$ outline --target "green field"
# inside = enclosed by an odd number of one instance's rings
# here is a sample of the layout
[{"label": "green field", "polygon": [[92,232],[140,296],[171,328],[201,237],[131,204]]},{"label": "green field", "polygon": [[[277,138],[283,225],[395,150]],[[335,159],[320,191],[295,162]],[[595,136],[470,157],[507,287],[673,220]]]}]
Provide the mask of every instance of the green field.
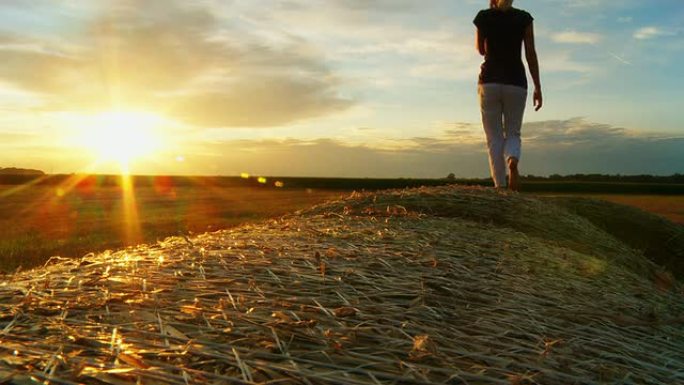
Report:
[{"label": "green field", "polygon": [[[56,186],[0,186],[0,270],[11,271],[20,266],[27,268],[42,264],[51,256],[79,257],[89,252],[117,248],[142,242],[155,242],[169,236],[212,231],[266,218],[274,217],[305,208],[328,199],[340,196],[340,192],[326,191],[311,189],[274,189],[254,187],[170,186],[146,186],[135,188],[133,199],[125,200],[123,188],[116,186],[94,186],[84,185],[69,190]],[[126,210],[126,201],[133,201],[132,209]]]},{"label": "green field", "polygon": [[[167,177],[134,177],[132,194],[126,194],[127,190],[120,177],[106,176],[89,177],[69,176],[53,176],[22,184],[0,184],[0,271],[12,271],[19,267],[28,268],[43,264],[50,256],[79,257],[87,253],[160,240],[168,236],[183,235],[212,231],[285,214],[346,194],[353,190],[390,188],[446,184],[446,180],[285,178],[277,179],[203,178]],[[681,185],[628,184],[612,183],[537,183],[528,182],[524,186],[528,194],[564,196],[587,196],[633,206],[661,215],[675,222],[684,224],[684,195],[661,195],[671,190],[681,189]],[[276,182],[284,183],[285,188],[275,188]],[[600,193],[611,190],[612,194]],[[479,184],[466,181],[460,183]]]}]

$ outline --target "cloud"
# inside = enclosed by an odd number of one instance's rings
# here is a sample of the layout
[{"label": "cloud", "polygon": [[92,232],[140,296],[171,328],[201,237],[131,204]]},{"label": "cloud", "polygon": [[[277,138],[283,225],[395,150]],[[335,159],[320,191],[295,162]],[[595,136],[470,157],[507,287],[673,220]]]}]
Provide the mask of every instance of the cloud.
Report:
[{"label": "cloud", "polygon": [[547,0],[548,2],[567,9],[575,9],[583,11],[598,8],[614,10],[615,9],[620,9],[632,7],[642,1],[638,0],[624,0],[607,2],[604,0]]},{"label": "cloud", "polygon": [[333,139],[304,140],[240,140],[206,144],[198,146],[198,155],[191,154],[186,158],[188,162],[200,164],[218,174],[237,174],[245,171],[252,174],[286,176],[322,176],[355,177],[444,177],[449,174],[444,170],[452,170],[460,175],[471,174],[473,170],[482,170],[486,165],[486,159],[481,156],[472,156],[474,149],[465,151],[461,154],[434,151],[435,144],[430,138],[412,140],[418,147],[411,149],[398,149],[360,145],[353,145]]},{"label": "cloud", "polygon": [[334,0],[333,3],[339,7],[345,9],[365,12],[369,11],[378,12],[404,12],[414,10],[423,4],[421,1],[411,0]]},{"label": "cloud", "polygon": [[70,76],[70,72],[78,73],[80,62],[76,53],[66,45],[61,45],[49,39],[42,40],[33,38],[26,38],[9,34],[0,35],[0,58],[4,61],[0,69],[0,76],[6,83],[13,84],[27,91],[51,93],[67,89],[66,78]]},{"label": "cloud", "polygon": [[628,133],[626,129],[605,124],[591,122],[587,122],[584,118],[578,117],[564,120],[551,120],[547,121],[526,123],[524,126],[526,142],[532,145],[541,145],[570,146],[615,141],[613,140],[626,138]]},{"label": "cloud", "polygon": [[343,110],[349,107],[352,103],[336,96],[331,86],[333,82],[329,80],[306,78],[302,79],[273,76],[262,76],[256,81],[245,78],[236,80],[225,86],[225,91],[194,93],[173,98],[170,109],[174,115],[189,123],[209,127],[233,126],[242,127],[269,127],[306,118],[312,118]]},{"label": "cloud", "polygon": [[558,43],[575,44],[595,44],[601,40],[601,35],[594,33],[581,32],[573,31],[568,31],[564,32],[556,33],[551,36],[553,41]]},{"label": "cloud", "polygon": [[595,7],[602,4],[602,1],[598,0],[572,0],[568,1],[564,1],[565,5],[569,7],[583,8],[588,7]]},{"label": "cloud", "polygon": [[0,131],[0,142],[2,142],[5,150],[9,147],[22,146],[35,140],[39,136],[33,133],[16,132],[8,131]]},{"label": "cloud", "polygon": [[63,171],[72,172],[81,168],[85,162],[81,152],[65,148],[55,144],[59,142],[48,135],[44,135],[33,133],[10,131],[0,131],[0,143],[2,143],[2,150],[0,153],[0,168],[13,167],[40,169],[47,172],[58,172],[63,170],[57,170],[51,169],[52,165],[58,164],[62,167],[64,167]]},{"label": "cloud", "polygon": [[[300,140],[295,139],[243,140],[192,144],[194,150],[187,157],[188,162],[195,162],[219,174],[237,174],[244,171],[254,174],[288,176],[393,177],[443,177],[452,172],[461,177],[485,177],[489,174],[483,134],[479,124],[453,122],[442,124],[442,134],[436,136],[389,139],[368,144],[354,144],[332,139]],[[684,143],[684,136],[656,135],[639,135],[627,129],[589,121],[582,118],[526,123],[523,128],[523,150],[521,169],[523,173],[539,175],[585,173],[658,174],[671,174],[682,171],[679,165],[684,164],[684,154],[680,151]]]},{"label": "cloud", "polygon": [[177,1],[152,0],[143,2],[120,1],[105,5],[98,14],[76,29],[84,31],[69,44],[48,37],[0,36],[0,79],[32,92],[46,95],[49,99],[44,110],[103,110],[121,104],[130,108],[160,111],[189,123],[215,127],[281,125],[346,110],[354,102],[340,95],[341,80],[330,69],[323,54],[302,39],[284,34],[276,41],[241,29],[236,20],[220,20],[208,7]]},{"label": "cloud", "polygon": [[367,95],[376,86],[394,98],[400,98],[409,87],[436,81],[460,81],[476,79],[481,60],[472,44],[473,28],[469,14],[465,24],[444,14],[455,9],[448,3],[440,0],[428,4],[415,0],[348,0],[310,1],[289,1],[286,8],[253,9],[247,12],[248,18],[260,20],[260,27],[282,30],[286,30],[290,33],[309,37],[326,53],[338,72],[356,83],[343,86],[357,95]]},{"label": "cloud", "polygon": [[659,37],[672,36],[676,35],[676,33],[656,27],[652,26],[643,27],[635,31],[633,35],[634,39],[643,40],[653,39]]}]

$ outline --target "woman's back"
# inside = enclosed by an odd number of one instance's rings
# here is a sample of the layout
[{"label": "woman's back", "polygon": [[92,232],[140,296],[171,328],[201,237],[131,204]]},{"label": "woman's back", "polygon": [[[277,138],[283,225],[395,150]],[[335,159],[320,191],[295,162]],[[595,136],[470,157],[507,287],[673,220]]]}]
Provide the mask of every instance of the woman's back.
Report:
[{"label": "woman's back", "polygon": [[525,11],[513,8],[502,10],[493,8],[480,11],[474,21],[486,43],[486,53],[480,77],[480,84],[496,83],[516,85],[527,89],[527,80],[521,56],[522,45],[526,28],[532,23],[533,19],[531,15]]}]

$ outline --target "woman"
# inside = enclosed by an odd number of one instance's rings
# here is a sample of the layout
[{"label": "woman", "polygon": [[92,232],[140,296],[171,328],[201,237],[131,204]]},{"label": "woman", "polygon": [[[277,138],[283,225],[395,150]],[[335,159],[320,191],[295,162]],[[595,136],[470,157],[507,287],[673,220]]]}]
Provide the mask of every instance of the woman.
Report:
[{"label": "woman", "polygon": [[[527,96],[527,80],[521,56],[521,47],[524,41],[525,54],[534,85],[533,102],[536,112],[542,107],[542,96],[537,57],[534,44],[533,19],[529,13],[512,7],[513,0],[490,0],[490,8],[479,12],[474,21],[477,28],[476,41],[478,52],[485,57],[481,69],[478,89],[480,100],[482,119],[487,141],[491,175],[496,188],[508,188],[515,191],[519,191],[519,179],[518,164],[520,159],[521,143],[520,134]],[[508,182],[506,178],[506,164],[509,170]]]}]

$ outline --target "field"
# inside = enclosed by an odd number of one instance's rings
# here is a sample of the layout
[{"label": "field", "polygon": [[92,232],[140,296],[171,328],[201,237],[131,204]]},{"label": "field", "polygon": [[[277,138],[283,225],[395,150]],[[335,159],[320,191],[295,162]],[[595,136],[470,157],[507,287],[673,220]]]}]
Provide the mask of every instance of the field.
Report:
[{"label": "field", "polygon": [[[120,183],[118,178],[80,179],[67,176],[32,184],[0,185],[0,271],[13,271],[19,267],[28,268],[42,264],[51,256],[80,257],[87,253],[142,243],[156,242],[170,236],[213,231],[293,212],[356,190],[431,184],[445,184],[443,180],[316,179],[296,178],[284,179],[288,189],[259,184],[255,179],[244,181],[239,178],[158,178],[138,177],[132,181],[134,188],[128,188]],[[532,194],[562,196],[585,196],[633,206],[661,215],[677,223],[684,224],[684,195],[654,195],[634,194],[643,190],[652,191],[648,185],[629,185],[626,194],[597,194],[596,190],[619,189],[620,185],[526,183],[526,189]],[[578,189],[587,190],[584,193],[571,192]]]},{"label": "field", "polygon": [[11,271],[20,266],[27,268],[42,264],[51,256],[80,257],[86,253],[164,239],[168,236],[191,234],[221,229],[260,219],[273,217],[292,212],[340,195],[340,192],[305,189],[274,189],[254,187],[171,186],[145,186],[134,189],[135,193],[126,198],[122,186],[81,186],[68,190],[55,186],[39,186],[0,186],[0,270]]}]

